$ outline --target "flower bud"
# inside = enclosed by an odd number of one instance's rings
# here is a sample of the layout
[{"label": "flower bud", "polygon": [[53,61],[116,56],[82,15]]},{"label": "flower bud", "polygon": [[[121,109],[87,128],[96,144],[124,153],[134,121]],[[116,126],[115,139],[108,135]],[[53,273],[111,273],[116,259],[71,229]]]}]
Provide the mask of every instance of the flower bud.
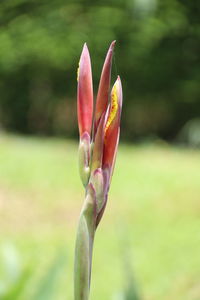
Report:
[{"label": "flower bud", "polygon": [[110,178],[112,175],[115,163],[117,150],[118,146],[120,130],[120,121],[121,117],[122,101],[122,89],[120,77],[118,75],[118,77],[112,89],[111,94],[111,101],[108,115],[107,120],[105,127],[105,132],[104,145],[103,156],[102,167],[104,171],[107,167],[110,171]]},{"label": "flower bud", "polygon": [[93,93],[92,74],[90,56],[89,51],[86,44],[84,44],[79,63],[79,67],[77,73],[78,88],[77,92],[77,104],[78,122],[80,137],[81,137],[84,132],[88,132],[88,134],[91,134],[92,123],[93,113]]},{"label": "flower bud", "polygon": [[94,134],[95,136],[100,121],[103,113],[105,113],[107,109],[109,99],[110,85],[111,74],[112,62],[113,53],[114,51],[115,41],[113,41],[110,46],[107,53],[103,67],[100,80],[97,96],[96,103],[95,115],[94,120]]}]

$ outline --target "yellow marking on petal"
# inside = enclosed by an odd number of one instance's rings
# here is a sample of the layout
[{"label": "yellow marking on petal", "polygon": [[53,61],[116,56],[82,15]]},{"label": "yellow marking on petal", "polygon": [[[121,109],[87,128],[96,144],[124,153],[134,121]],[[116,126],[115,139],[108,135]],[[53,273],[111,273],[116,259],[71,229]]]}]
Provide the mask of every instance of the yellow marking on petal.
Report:
[{"label": "yellow marking on petal", "polygon": [[77,73],[77,82],[79,79],[79,66],[78,64]]},{"label": "yellow marking on petal", "polygon": [[115,117],[118,109],[118,104],[117,93],[117,89],[116,84],[113,88],[113,90],[111,96],[111,107],[107,121],[105,128],[105,133],[106,133],[111,124]]},{"label": "yellow marking on petal", "polygon": [[80,62],[79,62],[77,70],[77,83],[79,80],[79,76],[80,66]]}]

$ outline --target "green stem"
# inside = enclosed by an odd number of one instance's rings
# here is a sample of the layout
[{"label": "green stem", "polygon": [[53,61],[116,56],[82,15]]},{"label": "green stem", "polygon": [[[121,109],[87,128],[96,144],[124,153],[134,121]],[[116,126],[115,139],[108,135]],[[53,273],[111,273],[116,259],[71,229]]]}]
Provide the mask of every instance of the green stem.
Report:
[{"label": "green stem", "polygon": [[74,300],[88,300],[89,298],[90,282],[91,276],[92,254],[94,237],[95,233],[96,215],[96,206],[95,197],[91,193],[87,193],[83,207],[80,217],[78,226],[76,242],[75,251],[74,277]]}]

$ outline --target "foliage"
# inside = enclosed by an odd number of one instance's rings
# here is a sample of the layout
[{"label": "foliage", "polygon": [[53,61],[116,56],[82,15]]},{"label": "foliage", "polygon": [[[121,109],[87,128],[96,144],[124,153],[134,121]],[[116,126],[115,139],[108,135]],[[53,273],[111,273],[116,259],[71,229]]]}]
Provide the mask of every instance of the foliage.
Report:
[{"label": "foliage", "polygon": [[0,4],[0,88],[1,92],[0,107],[0,124],[6,129],[29,133],[56,134],[67,134],[71,136],[77,133],[75,108],[76,68],[83,43],[87,41],[92,53],[92,61],[96,61],[93,69],[95,89],[99,78],[105,50],[112,40],[116,39],[118,44],[114,66],[115,72],[121,74],[124,84],[125,102],[122,137],[131,139],[139,137],[157,135],[167,138],[172,138],[187,121],[198,115],[199,108],[199,92],[200,70],[199,65],[200,25],[199,21],[200,15],[199,6],[196,1],[166,0],[116,0],[101,1],[83,0],[72,1],[20,0],[3,0]]},{"label": "foliage", "polygon": [[[4,271],[1,277],[0,282],[0,299],[4,300],[23,299],[26,297],[27,288],[30,286],[30,280],[34,275],[34,271],[36,270],[30,262],[25,266],[22,258],[18,252],[14,244],[8,244],[4,243],[0,249],[2,255],[0,257],[1,266],[0,271]],[[55,285],[59,277],[58,276],[62,266],[65,261],[65,257],[62,252],[58,252],[57,257],[53,261],[43,277],[40,281],[30,298],[40,300],[49,299],[54,299],[56,290]]]}]

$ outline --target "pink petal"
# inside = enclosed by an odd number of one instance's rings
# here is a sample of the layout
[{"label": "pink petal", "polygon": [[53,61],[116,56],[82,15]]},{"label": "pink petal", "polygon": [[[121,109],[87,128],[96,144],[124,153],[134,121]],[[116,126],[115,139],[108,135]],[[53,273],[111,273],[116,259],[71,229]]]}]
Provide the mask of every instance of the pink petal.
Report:
[{"label": "pink petal", "polygon": [[104,149],[103,156],[103,169],[104,169],[108,168],[110,171],[110,175],[112,175],[113,170],[118,146],[120,129],[121,110],[122,108],[122,89],[120,77],[118,75],[118,77],[115,83],[111,92],[111,103],[109,112],[106,125],[105,128]]},{"label": "pink petal", "polygon": [[78,83],[78,91],[77,100],[78,104],[77,108],[78,114],[78,123],[80,136],[85,132],[91,133],[92,124],[93,112],[93,90],[92,77],[91,64],[89,52],[86,44],[84,44],[84,45],[80,59],[77,77]]},{"label": "pink petal", "polygon": [[103,67],[100,80],[99,87],[97,95],[96,106],[95,112],[94,129],[94,134],[95,134],[100,120],[102,115],[106,110],[108,105],[109,94],[110,90],[110,80],[111,74],[112,60],[113,52],[115,44],[115,41],[113,41],[110,46],[108,50],[107,54]]}]

